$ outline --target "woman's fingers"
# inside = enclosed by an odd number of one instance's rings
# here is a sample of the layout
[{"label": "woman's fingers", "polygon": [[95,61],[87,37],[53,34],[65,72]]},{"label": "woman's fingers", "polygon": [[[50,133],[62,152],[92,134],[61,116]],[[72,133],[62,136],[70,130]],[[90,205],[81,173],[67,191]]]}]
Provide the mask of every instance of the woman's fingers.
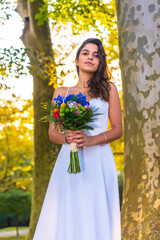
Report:
[{"label": "woman's fingers", "polygon": [[80,131],[78,135],[77,136],[77,141],[76,141],[78,145],[78,147],[82,147],[86,145],[87,141],[87,137],[88,137],[85,133],[81,131],[81,133]]},{"label": "woman's fingers", "polygon": [[67,140],[69,143],[73,142],[77,142],[75,141],[77,136],[77,135],[76,131],[68,130],[67,129],[65,134],[67,139]]},{"label": "woman's fingers", "polygon": [[71,136],[76,135],[75,131],[67,130],[66,129],[66,134],[65,132],[66,136]]},{"label": "woman's fingers", "polygon": [[66,136],[67,140],[69,143],[73,142],[77,143],[78,147],[88,146],[89,144],[89,137],[81,130],[71,131],[73,130],[66,130]]}]

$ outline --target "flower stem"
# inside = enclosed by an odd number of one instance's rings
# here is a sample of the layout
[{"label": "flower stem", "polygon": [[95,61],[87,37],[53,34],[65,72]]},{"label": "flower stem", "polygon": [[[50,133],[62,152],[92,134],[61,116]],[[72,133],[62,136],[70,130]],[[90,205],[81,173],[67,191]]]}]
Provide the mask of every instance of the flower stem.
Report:
[{"label": "flower stem", "polygon": [[71,151],[70,154],[70,163],[68,168],[68,172],[69,174],[72,173],[77,174],[75,173],[81,172],[79,160],[78,153],[78,151],[74,152]]}]

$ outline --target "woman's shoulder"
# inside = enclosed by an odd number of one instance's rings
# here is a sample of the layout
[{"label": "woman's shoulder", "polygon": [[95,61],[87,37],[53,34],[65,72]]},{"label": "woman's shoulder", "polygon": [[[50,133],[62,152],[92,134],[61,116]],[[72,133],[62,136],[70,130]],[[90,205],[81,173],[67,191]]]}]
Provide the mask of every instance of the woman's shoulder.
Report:
[{"label": "woman's shoulder", "polygon": [[109,87],[110,95],[114,95],[118,93],[117,87],[116,86],[113,82],[109,82]]},{"label": "woman's shoulder", "polygon": [[53,96],[53,97],[57,97],[59,95],[63,97],[65,97],[66,93],[68,89],[68,87],[60,87],[56,89],[55,90]]},{"label": "woman's shoulder", "polygon": [[108,83],[110,84],[110,88],[109,101],[109,105],[111,106],[117,104],[118,104],[119,100],[120,102],[118,90],[116,86],[113,82]]}]

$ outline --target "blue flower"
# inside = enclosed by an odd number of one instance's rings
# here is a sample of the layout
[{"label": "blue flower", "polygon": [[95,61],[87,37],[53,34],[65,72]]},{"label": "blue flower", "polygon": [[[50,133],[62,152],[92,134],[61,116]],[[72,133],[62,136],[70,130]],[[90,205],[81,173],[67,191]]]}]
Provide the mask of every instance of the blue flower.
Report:
[{"label": "blue flower", "polygon": [[78,95],[76,95],[80,98],[80,102],[82,106],[84,106],[88,103],[90,102],[87,102],[86,97],[87,96],[83,95],[80,91]]},{"label": "blue flower", "polygon": [[63,102],[64,97],[62,97],[59,95],[58,94],[57,98],[52,99],[56,101],[56,105],[57,104],[60,106]]},{"label": "blue flower", "polygon": [[79,94],[76,96],[80,98],[84,96],[80,91]]},{"label": "blue flower", "polygon": [[67,96],[64,100],[65,104],[66,103],[69,101],[74,100],[74,99],[76,95],[75,94],[71,94]]},{"label": "blue flower", "polygon": [[86,97],[87,96],[83,95],[80,91],[78,95],[72,94],[70,94],[66,97],[61,97],[59,94],[56,99],[55,97],[54,99],[59,106],[64,102],[65,103],[73,101],[79,103],[83,106],[88,105],[90,105],[88,101],[87,102]]}]

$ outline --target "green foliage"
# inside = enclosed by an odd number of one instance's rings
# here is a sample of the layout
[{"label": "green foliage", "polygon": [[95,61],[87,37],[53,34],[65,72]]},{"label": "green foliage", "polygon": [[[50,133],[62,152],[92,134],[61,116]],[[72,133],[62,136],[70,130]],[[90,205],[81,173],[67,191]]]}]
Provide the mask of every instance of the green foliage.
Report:
[{"label": "green foliage", "polygon": [[[113,0],[108,1],[98,0],[93,1],[91,0],[81,0],[77,1],[71,0],[59,0],[55,1],[49,0],[45,0],[39,9],[39,13],[35,17],[41,26],[46,20],[51,19],[53,26],[54,31],[58,34],[65,25],[67,29],[72,29],[72,34],[81,36],[85,33],[91,31],[89,30],[94,30],[99,38],[103,40],[105,48],[108,58],[108,63],[111,63],[113,59],[118,58],[118,36],[117,29],[116,12],[115,1]],[[57,67],[61,66],[63,61],[59,61],[59,63],[55,63],[55,59],[49,59],[48,56],[44,56],[42,52],[37,54],[29,52],[23,49],[16,49],[13,48],[9,49],[5,49],[1,50],[0,55],[1,62],[0,67],[0,73],[2,80],[9,76],[17,78],[26,73],[29,67],[33,75],[35,70],[42,79],[49,79],[49,84],[56,88],[63,83],[63,79],[62,79],[67,72],[59,68],[57,75]],[[58,52],[56,46],[53,50],[55,53],[55,58],[57,54],[62,56],[61,60],[66,59],[66,55],[71,53],[73,49],[73,43],[70,43],[71,47],[71,51],[66,54],[63,44],[59,44],[59,47],[62,47],[62,53]],[[26,54],[32,55],[32,59],[35,64],[33,64],[31,69],[29,65],[29,61]],[[10,1],[6,1],[6,5],[10,6]],[[1,86],[4,85],[4,82],[0,82]],[[68,41],[68,36],[66,36],[66,41]],[[3,4],[4,7],[4,1]]]},{"label": "green foliage", "polygon": [[4,49],[0,49],[0,75],[2,80],[6,79],[5,78],[10,76],[11,77],[18,78],[22,75],[27,75],[28,73],[27,69],[30,67],[28,58],[27,53],[28,55],[29,50],[22,48],[19,49],[11,47],[9,49],[5,48]]},{"label": "green foliage", "polygon": [[118,183],[119,191],[120,205],[120,209],[122,205],[123,195],[123,172],[122,170],[118,176]]},{"label": "green foliage", "polygon": [[0,0],[0,24],[4,24],[5,20],[9,20],[9,19],[11,16],[11,11],[9,10],[13,10],[12,3],[12,1],[6,0],[8,1],[4,0]]},{"label": "green foliage", "polygon": [[69,30],[71,25],[72,35],[81,35],[92,30],[97,33],[97,37],[104,41],[106,46],[106,52],[108,56],[108,60],[109,62],[114,59],[118,58],[119,53],[118,46],[118,34],[116,14],[116,8],[114,0],[107,1],[99,0],[81,0],[77,1],[73,0],[62,0],[64,1],[59,0],[55,1],[49,0],[44,2],[44,4],[40,7],[39,12],[35,17],[38,21],[38,25],[42,25],[47,19],[51,19],[53,25],[53,29],[57,29],[57,34],[65,25]]},{"label": "green foliage", "polygon": [[23,218],[24,219],[28,220],[30,216],[31,206],[31,194],[28,192],[20,190],[14,189],[1,193],[0,194],[0,219],[1,217],[1,216],[5,216],[11,219],[14,219],[14,224],[18,227]]},{"label": "green foliage", "polygon": [[110,143],[112,151],[114,155],[116,164],[117,171],[120,173],[122,170],[123,172],[124,166],[124,136],[121,137],[121,138],[117,140],[112,142],[113,143]]},{"label": "green foliage", "polygon": [[31,194],[25,191],[20,190],[16,189],[17,190],[13,189],[2,193],[0,193],[0,214],[7,214],[11,216],[14,216],[19,219],[23,216],[26,216],[26,218],[29,218],[30,214],[31,204]]},{"label": "green foliage", "polygon": [[[56,64],[54,59],[52,58],[54,57],[46,56],[45,53],[34,52],[33,54],[33,51],[30,57],[30,58],[32,62],[32,67],[28,68],[30,69],[30,73],[34,73],[36,70],[36,73],[40,78],[45,80],[49,80],[49,85],[54,85],[52,86],[56,89],[58,86],[58,82],[62,87],[63,83],[63,79],[57,75],[57,67],[63,65],[61,64]],[[60,74],[60,76],[63,76],[62,70]]]},{"label": "green foliage", "polygon": [[99,29],[98,22],[99,20],[99,25],[102,25],[107,26],[110,28],[115,22],[115,12],[111,3],[106,3],[105,4],[103,0],[81,0],[77,1],[71,0],[57,0],[55,1],[49,0],[44,3],[39,10],[40,12],[36,15],[36,19],[38,19],[38,23],[41,25],[50,17],[53,21],[53,25],[59,24],[66,25],[70,23],[72,24],[73,35],[74,34],[76,34],[82,31],[89,31],[92,26],[98,33],[101,33],[101,30]]},{"label": "green foliage", "polygon": [[[0,228],[0,232],[5,231],[17,230],[16,229],[13,225],[12,227],[10,227]],[[24,230],[28,229],[28,226],[20,226],[19,229]]]},{"label": "green foliage", "polygon": [[1,191],[5,191],[6,189],[19,188],[26,190],[31,190],[32,179],[33,157],[33,109],[31,100],[27,101],[22,101],[14,96],[12,100],[0,100],[0,120],[1,124],[0,145],[0,179]]}]

